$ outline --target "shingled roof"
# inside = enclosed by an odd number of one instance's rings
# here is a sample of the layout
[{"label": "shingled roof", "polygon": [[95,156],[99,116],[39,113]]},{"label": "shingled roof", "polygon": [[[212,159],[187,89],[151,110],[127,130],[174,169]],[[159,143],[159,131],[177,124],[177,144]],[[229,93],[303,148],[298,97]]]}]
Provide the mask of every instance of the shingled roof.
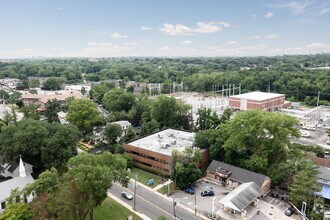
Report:
[{"label": "shingled roof", "polygon": [[221,168],[232,172],[230,176],[230,178],[242,183],[250,182],[254,182],[261,188],[264,182],[268,177],[262,174],[257,173],[238,167],[228,164],[214,160],[213,160],[207,169],[208,172],[215,173],[217,168],[221,167]]}]

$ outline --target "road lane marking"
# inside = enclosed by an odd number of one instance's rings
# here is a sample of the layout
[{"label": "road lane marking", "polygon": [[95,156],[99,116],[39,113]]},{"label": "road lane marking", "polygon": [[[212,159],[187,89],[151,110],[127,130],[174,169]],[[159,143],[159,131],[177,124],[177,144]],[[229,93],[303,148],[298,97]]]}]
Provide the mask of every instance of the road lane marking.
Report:
[{"label": "road lane marking", "polygon": [[[145,199],[137,194],[136,196],[148,203],[160,210],[165,213],[172,217],[173,215],[170,213],[166,211],[158,206],[157,206],[149,201]],[[125,189],[128,191],[133,194],[134,197],[134,192],[133,192],[129,189]],[[119,184],[115,183],[116,185],[120,186]]]}]

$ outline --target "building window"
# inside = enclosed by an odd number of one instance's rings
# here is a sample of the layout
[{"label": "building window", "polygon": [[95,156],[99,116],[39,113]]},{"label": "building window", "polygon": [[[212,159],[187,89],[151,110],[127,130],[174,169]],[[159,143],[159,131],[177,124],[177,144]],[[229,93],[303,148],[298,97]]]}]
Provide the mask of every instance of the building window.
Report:
[{"label": "building window", "polygon": [[6,208],[6,202],[2,202],[1,204],[1,208],[2,210]]}]

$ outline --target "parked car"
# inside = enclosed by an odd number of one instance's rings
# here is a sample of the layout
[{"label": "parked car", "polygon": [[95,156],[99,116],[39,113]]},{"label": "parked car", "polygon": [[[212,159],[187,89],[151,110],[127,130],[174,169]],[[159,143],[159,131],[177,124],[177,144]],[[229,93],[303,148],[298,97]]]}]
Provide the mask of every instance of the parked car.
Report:
[{"label": "parked car", "polygon": [[195,192],[195,190],[191,187],[187,187],[185,190],[186,193],[193,195]]},{"label": "parked car", "polygon": [[289,209],[288,207],[285,211],[285,215],[290,216],[292,216],[295,212],[295,208],[291,207]]},{"label": "parked car", "polygon": [[206,196],[214,196],[214,191],[210,190],[206,190],[206,191],[201,192],[201,196],[203,197]]},{"label": "parked car", "polygon": [[133,196],[128,192],[123,191],[122,193],[121,193],[123,197],[129,200],[132,200],[133,198]]},{"label": "parked car", "polygon": [[278,198],[279,196],[279,192],[275,191],[277,190],[272,190],[271,195],[273,198]]}]

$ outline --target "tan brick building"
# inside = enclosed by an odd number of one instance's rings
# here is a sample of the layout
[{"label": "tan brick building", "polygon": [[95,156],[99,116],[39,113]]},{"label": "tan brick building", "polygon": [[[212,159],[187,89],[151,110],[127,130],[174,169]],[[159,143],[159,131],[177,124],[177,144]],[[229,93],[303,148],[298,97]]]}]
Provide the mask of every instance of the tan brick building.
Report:
[{"label": "tan brick building", "polygon": [[[167,129],[157,133],[138,139],[128,143],[124,144],[124,149],[125,153],[130,155],[133,157],[135,165],[144,168],[144,167],[150,169],[157,171],[162,171],[168,173],[170,173],[171,154],[174,149],[181,151],[185,149],[193,146],[195,135],[195,133],[188,132],[177,130],[171,129]],[[206,169],[208,165],[209,150],[205,149],[201,151],[201,160],[198,166],[199,168]]]},{"label": "tan brick building", "polygon": [[257,184],[261,189],[261,196],[265,195],[269,191],[271,187],[271,179],[267,176],[257,173],[238,167],[228,164],[214,160],[213,160],[206,170],[206,177],[217,180],[225,186],[229,188],[234,189],[243,183],[253,182]]},{"label": "tan brick building", "polygon": [[234,95],[229,97],[229,105],[232,109],[241,110],[258,109],[263,110],[270,111],[272,112],[282,108],[286,108],[290,107],[291,102],[286,102],[285,99],[285,95],[283,94],[272,93],[258,92],[249,92],[251,93],[247,93],[238,95]]}]

